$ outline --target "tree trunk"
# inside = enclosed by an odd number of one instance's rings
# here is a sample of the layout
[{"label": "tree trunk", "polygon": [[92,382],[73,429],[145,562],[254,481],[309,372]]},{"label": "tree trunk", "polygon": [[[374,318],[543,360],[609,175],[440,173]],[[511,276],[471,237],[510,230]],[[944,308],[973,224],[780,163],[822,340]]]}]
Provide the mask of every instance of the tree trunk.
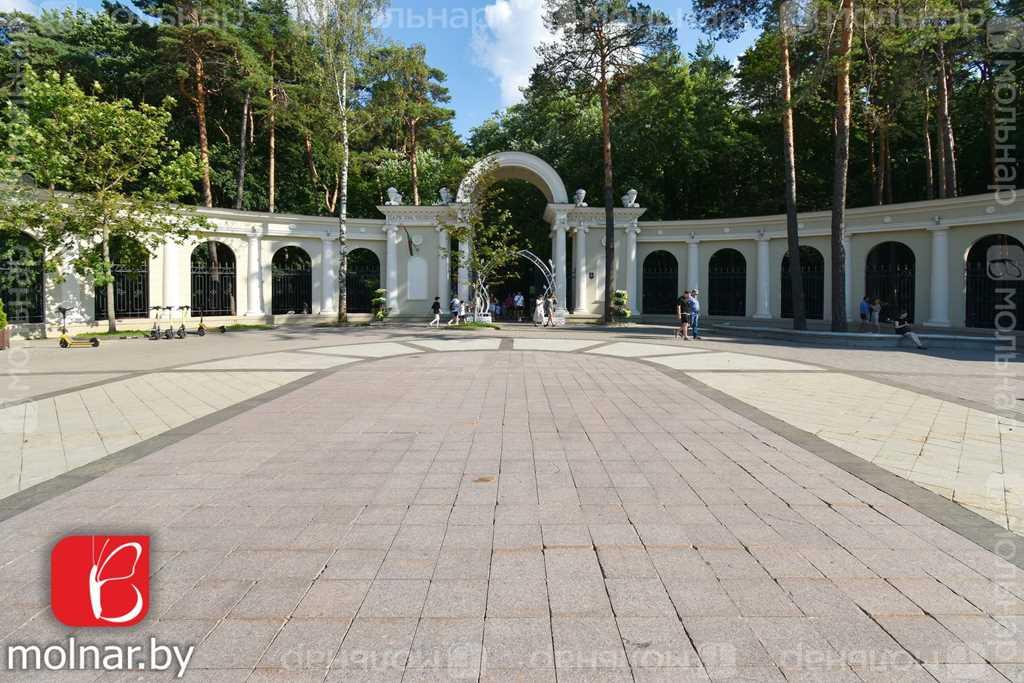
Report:
[{"label": "tree trunk", "polygon": [[884,200],[886,204],[890,204],[894,203],[893,162],[892,164],[891,139],[887,131],[885,150],[885,185]]},{"label": "tree trunk", "polygon": [[788,27],[784,26],[781,32],[781,52],[783,111],[785,186],[785,196],[787,219],[787,241],[790,260],[790,276],[792,299],[793,327],[797,330],[807,329],[806,311],[798,228],[795,150],[795,139],[793,113],[789,36],[787,32]]},{"label": "tree trunk", "polygon": [[940,200],[947,197],[947,158],[945,148],[945,137],[942,132],[941,124],[938,123],[941,118],[940,105],[939,100],[941,97],[936,101],[936,118],[937,124],[936,128],[937,162],[937,196]]},{"label": "tree trunk", "polygon": [[115,303],[115,293],[113,275],[113,265],[111,261],[110,250],[110,234],[108,229],[104,227],[101,246],[103,261],[110,273],[111,277],[108,281],[105,288],[105,293],[107,306],[108,333],[117,333]]},{"label": "tree trunk", "polygon": [[887,122],[882,121],[879,126],[878,155],[877,166],[878,172],[877,195],[877,204],[880,205],[887,202],[887,194],[890,187],[888,174],[890,169],[889,156],[889,131]]},{"label": "tree trunk", "polygon": [[879,174],[876,152],[876,136],[878,129],[877,125],[869,125],[868,136],[868,142],[869,146],[868,153],[869,174],[871,179],[872,195],[872,203],[879,206],[882,202],[881,197],[881,189],[882,183]]},{"label": "tree trunk", "polygon": [[832,288],[832,331],[843,332],[847,330],[846,283],[845,225],[850,144],[851,97],[850,88],[851,53],[853,30],[853,0],[843,0],[840,20],[842,24],[837,79],[836,113],[835,120],[836,130],[834,164],[834,180],[831,230]]},{"label": "tree trunk", "polygon": [[343,68],[340,83],[335,72],[335,84],[342,126],[341,137],[343,153],[343,161],[341,171],[341,178],[338,199],[339,246],[339,259],[338,282],[339,286],[338,303],[338,323],[347,322],[347,208],[350,155],[349,123],[348,116],[348,70],[347,66]]},{"label": "tree trunk", "polygon": [[934,165],[930,127],[930,102],[926,91],[923,131],[923,139],[926,169],[925,167],[926,194],[928,200],[933,200],[936,195],[935,188]]},{"label": "tree trunk", "polygon": [[[610,118],[610,103],[607,70],[603,62],[599,87],[602,113],[602,142],[604,173],[603,188],[605,211],[605,272],[604,295],[604,322],[612,323],[612,297],[615,290],[615,232],[613,164]],[[564,264],[558,266],[564,268]]]},{"label": "tree trunk", "polygon": [[420,206],[419,180],[417,153],[418,149],[417,132],[417,124],[414,120],[410,126],[409,157],[411,175],[413,198],[413,206]]},{"label": "tree trunk", "polygon": [[195,92],[194,101],[198,124],[201,170],[202,168],[202,187],[204,207],[213,207],[212,188],[210,170],[210,161],[206,114],[207,95],[205,85],[205,77],[204,62],[201,55],[195,54],[193,66],[195,73]]},{"label": "tree trunk", "polygon": [[251,104],[251,95],[247,90],[243,103],[242,118],[239,151],[239,159],[236,192],[235,208],[239,210],[243,209],[244,203],[244,187],[246,170],[248,138],[247,137],[249,121],[249,116]]},{"label": "tree trunk", "polygon": [[275,88],[273,82],[268,93],[270,106],[268,118],[268,212],[273,214],[276,210],[276,125],[275,98]]},{"label": "tree trunk", "polygon": [[942,144],[943,158],[943,164],[946,170],[944,188],[946,197],[956,197],[958,193],[958,184],[956,166],[955,139],[951,121],[950,108],[950,85],[944,43],[940,40],[938,44],[938,114],[939,136]]},{"label": "tree trunk", "polygon": [[981,67],[984,87],[985,105],[985,116],[988,133],[989,161],[989,172],[990,182],[994,187],[1000,184],[997,175],[998,171],[997,142],[997,128],[995,98],[995,75],[990,53]]}]

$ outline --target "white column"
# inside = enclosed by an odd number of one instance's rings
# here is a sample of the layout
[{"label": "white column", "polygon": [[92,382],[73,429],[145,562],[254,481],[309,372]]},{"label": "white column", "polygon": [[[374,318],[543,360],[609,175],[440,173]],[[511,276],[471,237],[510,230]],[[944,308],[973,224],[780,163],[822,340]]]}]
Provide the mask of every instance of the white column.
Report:
[{"label": "white column", "polygon": [[399,226],[394,224],[388,224],[383,227],[387,235],[386,246],[386,284],[388,308],[391,315],[399,314],[398,297],[398,230]]},{"label": "white column", "polygon": [[179,246],[172,239],[166,238],[163,247],[163,305],[176,307],[181,305],[179,287],[180,276],[179,267]]},{"label": "white column", "polygon": [[700,244],[699,240],[693,239],[688,242],[688,250],[687,255],[688,259],[687,268],[687,290],[700,289]]},{"label": "white column", "polygon": [[441,298],[442,307],[447,307],[450,296],[450,257],[449,253],[450,245],[450,239],[448,231],[439,225],[436,229],[438,233],[438,255],[437,296]]},{"label": "white column", "polygon": [[858,313],[853,298],[853,266],[852,243],[848,236],[842,239],[845,258],[844,262],[845,280],[844,297],[845,301],[847,318],[847,322],[855,320]]},{"label": "white column", "polygon": [[586,255],[587,251],[587,234],[590,228],[586,226],[580,226],[575,229],[574,255],[576,275],[575,286],[576,292],[575,297],[576,311],[586,312],[588,275]]},{"label": "white column", "polygon": [[259,234],[254,231],[248,235],[247,258],[247,316],[260,316],[264,315],[261,291],[261,242]]},{"label": "white column", "polygon": [[638,291],[637,282],[637,239],[640,229],[635,221],[627,228],[626,257],[626,288],[628,295],[631,311],[634,316],[639,315],[639,310],[637,298]]},{"label": "white column", "polygon": [[338,279],[336,269],[336,262],[334,245],[335,241],[329,236],[321,236],[322,250],[322,281],[321,288],[322,292],[321,309],[321,314],[335,313],[335,294],[338,287]]},{"label": "white column", "polygon": [[468,240],[459,240],[459,250],[460,254],[458,266],[458,296],[461,301],[466,301],[469,297],[469,268],[470,244]]},{"label": "white column", "polygon": [[556,217],[556,221],[553,230],[553,259],[555,271],[555,294],[558,304],[558,314],[565,316],[568,312],[566,306],[567,281],[566,272],[567,268],[566,264],[567,246],[566,242],[567,224],[567,214],[559,212]]},{"label": "white column", "polygon": [[754,318],[759,319],[772,319],[770,304],[771,300],[770,253],[770,240],[765,234],[758,239],[757,258],[757,309]]},{"label": "white column", "polygon": [[925,324],[929,326],[942,327],[951,327],[949,312],[950,305],[949,276],[948,262],[949,258],[948,227],[938,227],[931,230],[931,267],[930,318]]}]

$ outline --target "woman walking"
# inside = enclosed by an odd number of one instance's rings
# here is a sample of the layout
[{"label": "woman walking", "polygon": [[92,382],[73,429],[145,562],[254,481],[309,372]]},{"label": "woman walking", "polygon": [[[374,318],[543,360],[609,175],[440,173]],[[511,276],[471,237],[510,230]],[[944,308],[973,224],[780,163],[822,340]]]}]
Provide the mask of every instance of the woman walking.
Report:
[{"label": "woman walking", "polygon": [[533,319],[535,326],[539,326],[545,321],[545,300],[542,295],[536,298],[534,311],[533,315]]},{"label": "woman walking", "polygon": [[686,341],[690,340],[689,331],[691,320],[691,307],[690,294],[687,290],[677,301],[677,318],[679,321],[679,327],[675,333],[676,338],[680,337]]}]

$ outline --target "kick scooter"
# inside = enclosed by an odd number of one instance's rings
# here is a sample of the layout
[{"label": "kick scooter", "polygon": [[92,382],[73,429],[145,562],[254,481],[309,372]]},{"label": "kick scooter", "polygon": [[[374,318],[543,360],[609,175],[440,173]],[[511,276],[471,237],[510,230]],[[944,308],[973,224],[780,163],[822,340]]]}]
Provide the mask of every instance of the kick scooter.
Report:
[{"label": "kick scooter", "polygon": [[66,325],[66,315],[71,309],[60,305],[57,310],[62,316],[59,341],[59,345],[61,349],[74,348],[91,348],[98,347],[100,343],[99,339],[95,337],[87,340],[75,340],[69,334]]}]

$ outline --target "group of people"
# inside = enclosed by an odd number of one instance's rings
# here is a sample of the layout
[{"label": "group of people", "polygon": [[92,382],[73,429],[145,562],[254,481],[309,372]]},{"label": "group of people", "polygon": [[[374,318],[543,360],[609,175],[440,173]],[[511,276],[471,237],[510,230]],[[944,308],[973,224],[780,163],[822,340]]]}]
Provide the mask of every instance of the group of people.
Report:
[{"label": "group of people", "polygon": [[[449,309],[450,317],[446,326],[451,326],[464,323],[468,318],[468,307],[466,302],[459,299],[458,296],[453,296],[449,304]],[[441,323],[442,307],[440,297],[435,297],[431,307],[432,315],[432,319],[428,326],[431,327],[440,327]]]},{"label": "group of people", "polygon": [[[493,320],[506,319],[523,323],[526,315],[526,299],[522,293],[509,294],[503,302],[496,297],[491,299],[488,308]],[[556,313],[559,304],[553,294],[546,295],[538,295],[534,300],[531,318],[536,326],[553,327],[557,325]],[[448,309],[450,316],[446,325],[451,326],[465,323],[469,316],[469,306],[455,294],[449,303]],[[428,327],[440,327],[443,307],[439,296],[435,298],[431,306],[432,318]]]},{"label": "group of people", "polygon": [[679,326],[674,335],[686,341],[691,339],[700,340],[700,327],[701,307],[699,299],[699,292],[696,288],[689,291],[684,291],[677,301],[677,318],[679,322]]},{"label": "group of people", "polygon": [[[880,299],[871,300],[869,296],[864,296],[859,304],[860,331],[864,332],[872,328],[876,334],[881,331],[881,313],[883,305]],[[922,349],[926,348],[919,336],[914,332],[910,323],[908,313],[904,311],[899,316],[892,320],[895,334],[910,339],[917,349]]]}]

